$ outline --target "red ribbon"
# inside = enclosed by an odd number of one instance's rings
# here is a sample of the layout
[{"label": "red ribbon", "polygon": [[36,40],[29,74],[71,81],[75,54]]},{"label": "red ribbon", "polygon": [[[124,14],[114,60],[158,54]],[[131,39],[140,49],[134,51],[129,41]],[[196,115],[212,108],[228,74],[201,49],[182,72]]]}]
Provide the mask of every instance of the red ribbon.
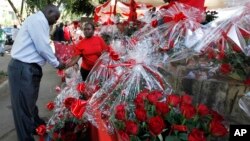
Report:
[{"label": "red ribbon", "polygon": [[186,17],[182,12],[180,12],[176,14],[172,17],[166,16],[165,16],[163,20],[164,20],[164,23],[171,22],[171,21],[178,22],[187,18]]},{"label": "red ribbon", "polygon": [[120,64],[109,65],[106,67],[111,68],[113,68],[121,66],[128,67],[130,68],[131,67],[135,65],[136,64],[137,64],[135,60],[132,59],[130,60]]},{"label": "red ribbon", "polygon": [[86,106],[87,102],[83,100],[78,99],[72,104],[71,108],[71,112],[77,119],[81,119],[86,109]]},{"label": "red ribbon", "polygon": [[36,131],[39,136],[39,141],[45,141],[44,136],[46,132],[46,126],[44,125],[40,125],[40,126],[36,128]]}]

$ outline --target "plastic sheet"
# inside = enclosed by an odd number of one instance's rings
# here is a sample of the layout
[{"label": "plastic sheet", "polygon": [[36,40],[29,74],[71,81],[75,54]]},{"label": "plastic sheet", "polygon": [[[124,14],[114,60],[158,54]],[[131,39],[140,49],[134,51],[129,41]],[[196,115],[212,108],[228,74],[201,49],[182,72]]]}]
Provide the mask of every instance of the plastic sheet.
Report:
[{"label": "plastic sheet", "polygon": [[250,117],[250,92],[247,93],[242,97],[239,99],[239,106],[247,115],[248,116]]},{"label": "plastic sheet", "polygon": [[155,90],[159,90],[163,91],[167,93],[171,93],[172,89],[165,79],[157,69],[157,66],[154,65],[159,63],[160,57],[152,54],[153,51],[148,41],[144,40],[131,50],[130,49],[125,57],[125,61],[120,64],[115,65],[113,68],[114,69],[121,66],[126,67],[125,72],[117,79],[114,78],[106,81],[106,82],[100,90],[95,93],[89,101],[88,109],[89,119],[91,121],[99,128],[107,130],[110,132],[113,132],[113,128],[112,123],[110,123],[109,119],[113,114],[114,107],[118,104],[123,103],[130,106],[130,108],[134,108],[133,101],[138,93],[146,89],[151,91]]}]

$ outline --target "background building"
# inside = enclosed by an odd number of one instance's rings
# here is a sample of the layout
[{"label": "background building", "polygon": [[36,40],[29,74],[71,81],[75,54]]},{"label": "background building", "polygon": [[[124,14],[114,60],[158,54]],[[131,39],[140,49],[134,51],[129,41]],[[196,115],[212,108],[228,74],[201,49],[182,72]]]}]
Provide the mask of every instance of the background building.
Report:
[{"label": "background building", "polygon": [[[4,26],[11,26],[15,24],[19,25],[19,23],[14,12],[9,3],[7,0],[1,0],[0,5],[0,24],[2,24]],[[21,4],[21,0],[12,0],[12,1],[17,9],[18,10],[20,10]]]}]

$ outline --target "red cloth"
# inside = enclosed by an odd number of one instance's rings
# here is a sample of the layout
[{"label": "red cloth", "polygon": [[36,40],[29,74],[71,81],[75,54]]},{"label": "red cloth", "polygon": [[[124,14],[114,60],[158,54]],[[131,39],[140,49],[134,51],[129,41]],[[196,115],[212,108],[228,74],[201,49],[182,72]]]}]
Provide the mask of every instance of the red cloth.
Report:
[{"label": "red cloth", "polygon": [[98,36],[94,36],[90,38],[85,38],[80,41],[76,46],[75,51],[75,55],[81,55],[82,57],[82,62],[81,67],[86,70],[91,70],[94,65],[96,61],[101,55],[103,51],[107,50],[108,47],[107,46],[102,38]]}]

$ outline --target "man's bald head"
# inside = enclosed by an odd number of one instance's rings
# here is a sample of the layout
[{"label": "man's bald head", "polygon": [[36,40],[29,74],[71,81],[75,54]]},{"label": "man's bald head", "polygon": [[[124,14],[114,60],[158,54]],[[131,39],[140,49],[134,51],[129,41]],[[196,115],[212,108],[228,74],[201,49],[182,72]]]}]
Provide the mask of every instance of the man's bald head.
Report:
[{"label": "man's bald head", "polygon": [[57,7],[54,5],[50,4],[50,5],[45,6],[43,10],[42,11],[48,21],[49,25],[51,25],[55,24],[58,19],[59,19],[60,15],[60,13],[58,7]]}]

